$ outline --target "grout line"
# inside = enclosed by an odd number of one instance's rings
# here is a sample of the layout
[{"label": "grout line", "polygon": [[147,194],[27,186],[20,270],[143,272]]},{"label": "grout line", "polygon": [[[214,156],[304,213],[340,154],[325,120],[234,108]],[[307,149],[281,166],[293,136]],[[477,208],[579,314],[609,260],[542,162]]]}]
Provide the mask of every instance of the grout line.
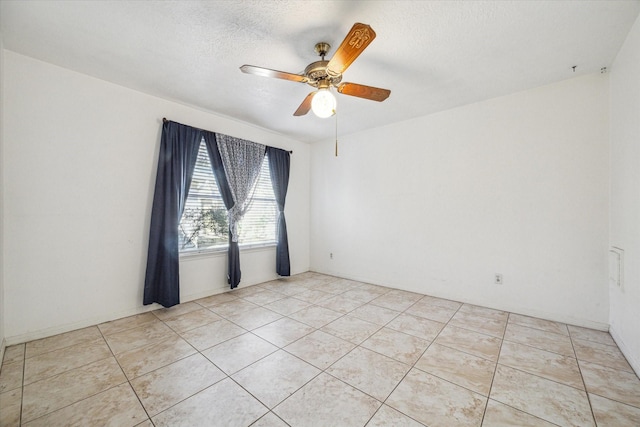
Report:
[{"label": "grout line", "polygon": [[[260,284],[249,286],[242,289],[249,289],[254,286],[255,286],[260,287],[259,291],[254,289],[255,292],[251,293],[248,292],[244,297],[249,297],[258,293],[265,291],[267,291],[281,294],[283,298],[263,304],[262,303],[258,304],[245,299],[242,297],[238,297],[231,301],[227,301],[220,304],[223,304],[234,301],[238,299],[254,304],[258,307],[265,308],[274,312],[283,317],[266,323],[265,324],[252,329],[247,329],[223,316],[214,311],[214,308],[219,304],[209,307],[204,306],[200,304],[196,301],[192,301],[196,304],[220,316],[221,318],[220,320],[224,319],[226,321],[241,328],[244,332],[237,336],[232,337],[217,343],[201,351],[194,347],[190,342],[183,338],[181,334],[169,326],[166,322],[167,321],[179,316],[188,315],[190,312],[179,314],[176,315],[163,320],[159,318],[153,310],[152,313],[154,318],[161,322],[174,333],[188,344],[194,349],[195,353],[185,356],[164,365],[156,368],[153,370],[145,373],[144,375],[166,367],[181,360],[183,360],[196,354],[198,354],[203,357],[208,361],[214,366],[221,371],[224,376],[221,380],[217,381],[201,390],[183,399],[171,406],[164,409],[158,413],[161,413],[188,399],[201,392],[226,379],[229,379],[244,390],[250,395],[252,396],[266,407],[268,411],[261,417],[253,422],[252,425],[256,423],[260,419],[261,419],[268,414],[271,413],[284,422],[281,418],[259,399],[258,399],[246,389],[243,387],[232,378],[231,375],[234,375],[243,370],[274,354],[276,351],[282,350],[286,353],[319,370],[319,372],[308,381],[298,388],[292,393],[281,401],[274,405],[274,408],[279,405],[301,389],[317,378],[324,373],[350,387],[356,389],[379,402],[379,400],[365,392],[341,379],[336,377],[327,371],[329,369],[337,363],[338,363],[350,354],[354,352],[356,348],[361,348],[391,359],[399,363],[403,363],[394,358],[378,352],[379,351],[371,350],[362,346],[363,343],[379,332],[383,329],[388,327],[389,323],[393,322],[396,319],[403,314],[412,315],[411,313],[406,312],[415,306],[421,301],[422,301],[425,295],[420,298],[407,307],[400,311],[389,321],[382,325],[375,323],[370,322],[357,316],[353,314],[354,311],[364,306],[369,305],[381,308],[388,310],[397,311],[396,309],[391,309],[387,307],[379,305],[374,302],[377,299],[382,297],[390,292],[394,291],[394,289],[378,285],[371,285],[380,288],[387,289],[387,292],[376,296],[372,299],[365,302],[358,301],[360,304],[356,307],[350,310],[345,313],[339,312],[340,316],[332,321],[325,324],[318,328],[312,325],[308,325],[304,322],[294,319],[291,316],[301,311],[311,307],[318,307],[327,309],[331,310],[331,308],[326,307],[319,305],[330,299],[338,297],[343,295],[351,291],[356,290],[367,283],[362,283],[362,284],[354,286],[349,285],[344,287],[343,291],[336,293],[331,293],[326,299],[318,301],[311,303],[306,301],[304,302],[310,305],[304,308],[285,315],[281,313],[274,310],[269,309],[266,305],[288,298],[299,299],[294,296],[298,294],[290,295],[278,292],[276,289],[266,288],[260,286]],[[343,339],[332,333],[323,331],[321,329],[332,323],[337,321],[346,317],[349,316],[358,320],[374,324],[378,327],[374,333],[370,334],[366,338],[357,344],[355,344],[347,340],[345,341],[354,346],[354,347],[341,356],[325,368],[323,369],[316,366],[299,357],[285,349],[286,347],[307,337],[314,332],[319,331],[330,334],[330,335],[343,340]],[[232,374],[228,374],[218,366],[211,360],[206,357],[203,352],[208,350],[214,347],[232,340],[247,333],[249,333],[256,337],[269,343],[273,345],[277,348],[275,351],[268,354],[253,362]],[[421,372],[425,372],[422,370],[416,367],[416,365],[420,359],[421,359],[447,326],[455,326],[459,328],[464,329],[476,333],[482,334],[493,338],[500,339],[500,348],[498,354],[498,358],[494,361],[485,358],[481,356],[474,355],[465,351],[462,351],[445,345],[443,346],[466,354],[469,354],[475,357],[479,357],[485,360],[488,360],[495,364],[494,367],[493,374],[489,388],[488,395],[486,396],[486,400],[482,417],[482,422],[484,422],[484,418],[486,414],[487,409],[495,379],[500,359],[501,351],[505,340],[506,328],[512,320],[511,317],[512,313],[507,312],[507,318],[505,322],[505,327],[503,330],[502,337],[498,337],[481,332],[470,329],[468,329],[464,326],[450,325],[450,322],[461,309],[466,304],[460,303],[460,305],[455,311],[453,315],[445,322],[441,322],[419,316],[416,317],[443,324],[443,325],[433,339],[434,340],[425,340],[430,341],[426,348],[421,352],[419,356],[414,362],[410,364],[405,364],[409,366],[409,368],[400,381],[395,385],[391,391],[381,403],[381,404],[378,408],[369,419],[369,421],[374,418],[388,399],[395,391],[400,384],[404,381],[407,376],[413,369],[417,369]],[[265,339],[254,333],[255,330],[263,327],[283,319],[285,318],[298,322],[299,322],[311,328],[312,330],[293,341],[282,346],[274,344],[268,340]],[[567,328],[568,335],[558,333],[541,329],[528,325],[524,325],[518,324],[518,326],[529,328],[533,330],[540,331],[546,333],[550,333],[563,336],[568,337],[571,343],[574,358],[573,358],[578,366],[579,371],[582,381],[584,387],[584,391],[574,386],[574,388],[583,392],[587,395],[587,397],[590,407],[592,417],[595,421],[595,415],[589,394],[587,390],[585,379],[582,373],[582,370],[578,361],[577,355],[574,344],[574,338],[572,337],[570,329],[565,325],[566,330]],[[112,349],[107,340],[103,332],[97,325],[93,325],[99,330],[100,335],[110,351],[111,355],[117,363],[129,386],[133,391],[135,395],[146,414],[149,421],[154,424],[150,416],[132,385],[131,382],[125,373],[123,368]],[[313,282],[314,283],[312,287],[304,286],[303,284],[299,285],[305,287],[308,291],[315,290],[320,290],[321,287],[330,283],[336,283],[341,280],[345,280],[347,279],[334,278],[333,276],[331,280],[326,281],[319,279],[314,276],[312,277],[305,277],[304,280]],[[22,357],[23,364],[22,371],[23,369],[22,376],[21,392],[20,411],[20,422],[22,422],[22,413],[24,401],[25,376],[26,368],[26,342],[24,345],[24,351]],[[573,387],[567,384],[535,374],[528,372],[518,368],[514,368],[509,365],[509,368],[524,372],[530,375],[533,375],[538,377],[558,384]],[[538,348],[540,347],[533,346],[515,341],[507,340],[505,341],[513,342],[517,344],[526,346],[538,349],[543,351],[547,351],[554,354],[557,354],[563,357],[571,357],[566,355],[565,355],[551,351]],[[93,397],[100,393],[96,393],[91,395],[70,404],[62,408],[59,408],[54,411],[49,412],[41,416],[45,416],[63,409],[76,403]],[[439,378],[444,381],[450,383],[468,390],[473,393],[483,395],[467,388],[468,387],[461,386],[453,382],[432,373],[426,372],[428,374],[433,376]],[[148,326],[147,324],[144,324],[131,327],[115,332],[118,333],[128,331],[146,326]],[[86,342],[78,343],[62,347],[58,349],[51,350],[46,352],[40,354],[46,354],[55,351],[81,344],[86,344]],[[406,332],[393,329],[394,332],[405,334],[414,337],[424,340],[424,338],[416,336],[412,334],[407,334]],[[476,313],[469,313],[479,317],[492,320],[497,320],[487,316],[483,316]],[[539,419],[543,419],[536,416],[528,413],[517,408],[514,409]],[[216,322],[215,321],[209,323],[191,328],[188,330],[192,330],[199,327],[209,325]],[[100,392],[101,393],[119,386],[125,383],[123,382]],[[620,402],[614,399],[610,400],[635,408],[635,406],[628,404],[624,402]],[[393,409],[410,418],[413,419],[413,418],[395,408]],[[585,341],[594,342],[598,344],[603,344],[596,341],[587,340]],[[286,282],[284,283],[295,285],[295,282]],[[131,317],[144,315],[147,313],[142,313]],[[88,365],[88,363],[72,369],[74,369]],[[90,326],[86,328],[82,328],[79,330],[91,328],[93,326]],[[623,372],[628,372],[626,371],[617,369],[618,371]],[[42,380],[53,377],[54,376],[43,378]],[[615,369],[617,368],[612,368],[605,366],[606,368],[611,369]],[[603,396],[605,399],[611,399],[607,397]],[[146,346],[139,346],[138,349]],[[597,393],[592,393],[595,395],[600,395]],[[89,363],[94,363],[98,361],[94,361]],[[618,348],[615,344],[613,347]],[[411,292],[409,293],[415,294],[415,292]],[[397,291],[405,292],[401,290]],[[557,321],[552,323],[558,323]],[[63,335],[62,333],[57,335]],[[39,356],[39,354],[33,357]],[[507,364],[502,366],[508,366]],[[135,378],[139,378],[141,375]],[[511,407],[510,405],[504,405]],[[182,333],[187,332],[186,330]],[[437,343],[441,346],[442,344]],[[105,359],[99,359],[102,360],[107,360]],[[67,372],[68,370],[61,373]],[[354,282],[353,280],[349,282]],[[421,293],[417,295],[422,295]],[[41,417],[35,418],[37,419]]]},{"label": "grout line", "polygon": [[130,388],[136,397],[140,405],[147,416],[147,418],[151,423],[151,418],[147,410],[143,404],[135,389],[131,383],[131,381],[126,374],[122,366],[118,360],[113,350],[109,345],[103,332],[98,328],[99,331],[105,343],[109,349],[111,355],[118,365]]},{"label": "grout line", "polygon": [[577,353],[574,346],[573,337],[571,336],[571,332],[569,328],[567,328],[569,335],[569,337],[578,369],[584,388],[584,390],[594,423],[597,425],[595,414],[587,386],[578,358]]},{"label": "grout line", "polygon": [[[498,356],[496,359],[492,377],[487,396],[487,400],[485,406],[482,417],[481,426],[485,418],[491,394],[493,390],[493,386],[498,367],[502,349],[504,342],[504,333],[503,337],[500,342],[500,347],[498,351]],[[506,332],[506,325],[508,324],[511,314],[512,313],[508,313],[506,322],[505,323],[505,334]]]}]

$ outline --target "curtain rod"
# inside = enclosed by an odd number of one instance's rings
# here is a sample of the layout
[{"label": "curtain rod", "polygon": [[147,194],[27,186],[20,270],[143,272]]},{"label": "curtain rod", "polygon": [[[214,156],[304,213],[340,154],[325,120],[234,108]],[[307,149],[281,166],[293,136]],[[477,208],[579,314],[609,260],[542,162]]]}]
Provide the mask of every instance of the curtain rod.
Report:
[{"label": "curtain rod", "polygon": [[[163,117],[162,122],[163,120],[163,124],[164,123],[171,121],[167,119],[168,118]],[[287,151],[291,154],[293,154],[293,150],[284,150]],[[197,128],[198,129],[203,130],[209,132],[209,131],[203,129]],[[187,125],[185,126],[189,126],[191,125]],[[174,122],[177,123],[179,122]],[[180,122],[179,124],[181,124]]]}]

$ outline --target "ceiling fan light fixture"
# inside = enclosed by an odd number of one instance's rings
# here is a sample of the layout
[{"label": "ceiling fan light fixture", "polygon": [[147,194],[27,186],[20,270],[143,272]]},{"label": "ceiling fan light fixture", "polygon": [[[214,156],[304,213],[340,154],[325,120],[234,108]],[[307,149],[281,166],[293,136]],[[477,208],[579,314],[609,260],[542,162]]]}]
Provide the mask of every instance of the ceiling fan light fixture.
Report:
[{"label": "ceiling fan light fixture", "polygon": [[335,97],[328,88],[322,88],[317,91],[313,97],[311,104],[311,108],[315,115],[321,118],[327,118],[335,114],[336,106],[336,101]]}]

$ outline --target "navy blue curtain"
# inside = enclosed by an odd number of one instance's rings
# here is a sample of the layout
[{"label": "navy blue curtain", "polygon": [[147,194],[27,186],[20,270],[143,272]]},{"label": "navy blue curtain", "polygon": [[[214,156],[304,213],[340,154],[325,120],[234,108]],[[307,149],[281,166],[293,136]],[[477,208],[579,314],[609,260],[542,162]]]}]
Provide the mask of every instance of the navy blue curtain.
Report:
[{"label": "navy blue curtain", "polygon": [[[212,167],[213,171],[215,177],[227,211],[234,206],[234,202],[232,193],[225,173],[223,164],[217,144],[215,133],[206,131],[202,131]],[[230,230],[229,233],[228,262],[228,273],[227,280],[232,290],[237,287],[241,279],[239,248],[238,242],[233,242]]]},{"label": "navy blue curtain", "polygon": [[270,175],[275,196],[278,207],[277,243],[276,254],[276,271],[279,276],[290,276],[290,261],[288,243],[288,238],[284,211],[285,201],[288,187],[290,168],[290,152],[272,147],[267,147],[266,152],[269,159]]},{"label": "navy blue curtain", "polygon": [[167,308],[180,303],[179,288],[179,252],[178,229],[190,186],[202,137],[202,130],[165,120],[162,130],[161,143],[152,209],[147,263],[144,290],[143,304],[147,305],[156,302]]}]

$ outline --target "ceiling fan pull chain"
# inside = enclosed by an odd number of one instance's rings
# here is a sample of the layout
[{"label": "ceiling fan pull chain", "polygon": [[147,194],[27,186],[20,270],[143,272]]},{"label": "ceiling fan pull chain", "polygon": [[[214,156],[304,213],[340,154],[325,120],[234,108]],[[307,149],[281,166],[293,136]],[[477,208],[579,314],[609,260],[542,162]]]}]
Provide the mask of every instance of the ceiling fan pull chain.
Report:
[{"label": "ceiling fan pull chain", "polygon": [[335,121],[335,157],[338,157],[338,124],[337,113],[334,109]]}]

